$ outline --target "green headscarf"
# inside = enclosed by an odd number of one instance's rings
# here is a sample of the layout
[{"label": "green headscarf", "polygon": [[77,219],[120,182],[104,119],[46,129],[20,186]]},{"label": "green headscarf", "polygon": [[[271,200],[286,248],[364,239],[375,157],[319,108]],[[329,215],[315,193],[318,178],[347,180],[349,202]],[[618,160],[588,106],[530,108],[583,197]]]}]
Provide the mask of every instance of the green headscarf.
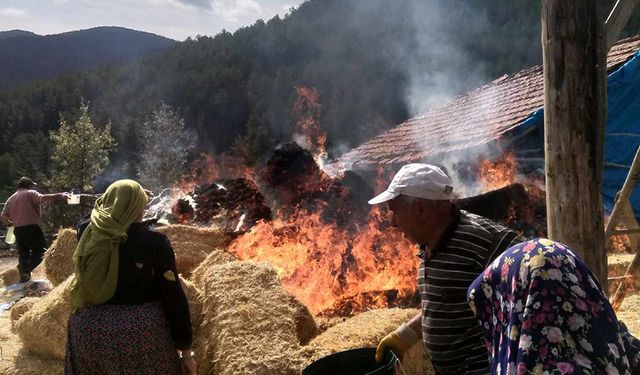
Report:
[{"label": "green headscarf", "polygon": [[134,180],[119,180],[110,185],[104,194],[96,200],[94,207],[91,213],[91,221],[83,233],[73,256],[75,264],[75,276],[71,282],[70,293],[72,312],[87,305],[103,303],[112,298],[117,287],[119,258],[119,247],[127,238],[127,230],[142,211],[147,203],[148,199],[144,189]]}]

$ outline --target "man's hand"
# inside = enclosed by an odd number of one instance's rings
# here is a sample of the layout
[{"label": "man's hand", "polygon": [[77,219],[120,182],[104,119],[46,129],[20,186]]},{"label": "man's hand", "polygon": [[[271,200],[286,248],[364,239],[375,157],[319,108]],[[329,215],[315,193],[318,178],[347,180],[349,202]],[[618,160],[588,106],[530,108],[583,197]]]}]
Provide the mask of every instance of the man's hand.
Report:
[{"label": "man's hand", "polygon": [[385,349],[391,349],[400,359],[406,351],[419,341],[419,338],[415,332],[405,324],[403,324],[394,331],[390,333],[381,340],[377,347],[375,357],[376,361],[378,362],[383,361]]},{"label": "man's hand", "polygon": [[187,375],[196,375],[197,367],[196,361],[193,357],[189,357],[187,358],[183,358],[182,361],[183,373]]}]

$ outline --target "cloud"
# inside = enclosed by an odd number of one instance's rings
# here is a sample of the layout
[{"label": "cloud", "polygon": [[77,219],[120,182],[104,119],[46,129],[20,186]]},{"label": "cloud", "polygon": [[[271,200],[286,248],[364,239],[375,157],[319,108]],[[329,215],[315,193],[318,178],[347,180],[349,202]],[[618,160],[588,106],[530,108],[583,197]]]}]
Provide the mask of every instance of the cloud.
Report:
[{"label": "cloud", "polygon": [[214,13],[219,14],[225,21],[234,22],[238,21],[239,17],[248,15],[253,13],[258,15],[262,12],[262,8],[258,2],[254,0],[213,0],[212,6]]},{"label": "cloud", "polygon": [[211,9],[212,7],[211,0],[176,0],[179,2],[186,5],[192,6],[198,8]]},{"label": "cloud", "polygon": [[13,17],[17,17],[26,15],[26,11],[23,9],[18,8],[14,7],[8,7],[4,8],[0,8],[0,15]]}]

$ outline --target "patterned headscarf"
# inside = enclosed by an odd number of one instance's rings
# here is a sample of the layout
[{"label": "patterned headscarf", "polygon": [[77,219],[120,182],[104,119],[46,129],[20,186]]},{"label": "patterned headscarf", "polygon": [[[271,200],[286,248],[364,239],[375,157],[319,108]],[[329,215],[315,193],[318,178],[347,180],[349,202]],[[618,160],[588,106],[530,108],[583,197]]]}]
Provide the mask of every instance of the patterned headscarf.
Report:
[{"label": "patterned headscarf", "polygon": [[127,238],[127,231],[129,227],[143,210],[148,200],[146,193],[138,183],[132,180],[119,180],[110,185],[104,194],[96,200],[91,216],[91,222],[82,235],[74,254],[75,268],[75,274],[71,284],[70,295],[72,312],[87,305],[103,303],[112,298],[117,286],[119,259],[119,247]]},{"label": "patterned headscarf", "polygon": [[640,342],[630,335],[625,325],[618,321],[613,310],[595,277],[581,260],[567,246],[545,239],[538,239],[513,246],[507,250],[488,267],[472,284],[468,291],[469,304],[479,320],[484,332],[485,341],[491,357],[493,374],[640,374]]}]

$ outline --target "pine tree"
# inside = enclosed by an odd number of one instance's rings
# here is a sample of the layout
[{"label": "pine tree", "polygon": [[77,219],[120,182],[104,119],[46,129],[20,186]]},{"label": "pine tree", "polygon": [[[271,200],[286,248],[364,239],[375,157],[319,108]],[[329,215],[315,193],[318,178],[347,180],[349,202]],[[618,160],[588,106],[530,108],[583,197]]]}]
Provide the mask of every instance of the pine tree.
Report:
[{"label": "pine tree", "polygon": [[72,123],[61,115],[59,130],[50,132],[50,137],[53,143],[52,160],[53,164],[52,187],[59,189],[72,188],[79,188],[83,191],[90,191],[95,178],[110,164],[109,154],[116,149],[117,144],[111,133],[111,124],[106,124],[101,131],[94,126],[89,115],[89,105],[83,101],[79,109],[79,115],[76,121]]}]

